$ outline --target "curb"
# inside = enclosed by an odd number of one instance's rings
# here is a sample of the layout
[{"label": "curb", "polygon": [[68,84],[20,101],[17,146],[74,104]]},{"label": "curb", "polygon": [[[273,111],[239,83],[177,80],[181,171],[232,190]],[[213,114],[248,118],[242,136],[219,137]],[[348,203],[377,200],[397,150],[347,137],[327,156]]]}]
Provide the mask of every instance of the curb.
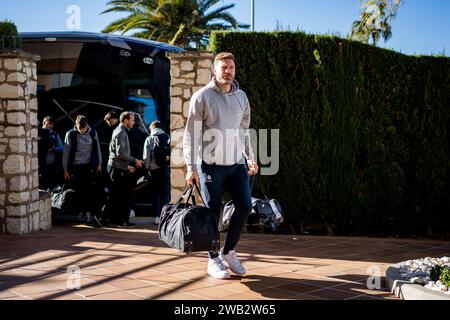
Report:
[{"label": "curb", "polygon": [[450,295],[448,295],[425,288],[421,285],[411,283],[402,279],[399,270],[401,263],[390,266],[386,272],[386,283],[388,290],[396,296],[404,300],[450,300]]}]

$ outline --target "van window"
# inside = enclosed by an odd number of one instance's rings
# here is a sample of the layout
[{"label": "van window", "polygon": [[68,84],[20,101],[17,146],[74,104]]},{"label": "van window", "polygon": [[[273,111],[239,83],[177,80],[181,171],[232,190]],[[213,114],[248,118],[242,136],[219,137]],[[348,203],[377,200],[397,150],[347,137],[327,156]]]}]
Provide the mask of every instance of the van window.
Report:
[{"label": "van window", "polygon": [[132,107],[132,111],[139,114],[143,121],[146,127],[148,128],[152,122],[156,120],[160,120],[159,112],[157,111],[157,107],[154,99],[152,95],[148,89],[130,89],[128,97],[128,104]]}]

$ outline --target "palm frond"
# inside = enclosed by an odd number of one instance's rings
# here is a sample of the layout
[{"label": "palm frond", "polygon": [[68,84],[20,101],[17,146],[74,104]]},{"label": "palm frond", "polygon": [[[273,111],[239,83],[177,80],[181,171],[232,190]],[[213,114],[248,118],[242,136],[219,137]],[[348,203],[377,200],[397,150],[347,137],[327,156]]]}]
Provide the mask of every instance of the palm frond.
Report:
[{"label": "palm frond", "polygon": [[236,5],[232,4],[216,7],[221,0],[112,0],[107,2],[108,8],[101,14],[112,12],[124,12],[129,13],[127,17],[114,21],[103,30],[103,32],[120,32],[123,34],[135,30],[131,35],[171,43],[182,46],[187,47],[194,45],[198,48],[207,46],[209,40],[208,38],[212,30],[226,30],[242,28],[249,28],[249,26],[238,22],[228,11]]},{"label": "palm frond", "polygon": [[128,22],[128,17],[124,18],[120,18],[120,19],[114,21],[102,30],[101,32],[106,33],[112,33],[118,31],[120,31]]}]

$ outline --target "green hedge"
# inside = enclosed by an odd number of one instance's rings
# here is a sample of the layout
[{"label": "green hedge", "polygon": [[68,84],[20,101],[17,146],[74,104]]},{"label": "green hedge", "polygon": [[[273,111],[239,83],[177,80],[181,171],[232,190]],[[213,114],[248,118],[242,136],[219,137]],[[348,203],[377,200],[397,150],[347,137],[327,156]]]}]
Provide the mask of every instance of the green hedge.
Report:
[{"label": "green hedge", "polygon": [[5,20],[4,21],[0,21],[0,48],[20,48],[20,39],[16,25],[11,21]]},{"label": "green hedge", "polygon": [[450,98],[450,59],[445,57],[415,57],[346,40],[333,36],[318,36],[295,32],[257,33],[245,32],[215,32],[209,41],[213,52],[228,51],[235,53],[237,64],[237,80],[248,95],[252,108],[252,128],[280,129],[280,170],[276,176],[264,176],[260,179],[270,195],[283,203],[290,232],[317,232],[321,230],[340,235],[413,236],[450,234]]}]

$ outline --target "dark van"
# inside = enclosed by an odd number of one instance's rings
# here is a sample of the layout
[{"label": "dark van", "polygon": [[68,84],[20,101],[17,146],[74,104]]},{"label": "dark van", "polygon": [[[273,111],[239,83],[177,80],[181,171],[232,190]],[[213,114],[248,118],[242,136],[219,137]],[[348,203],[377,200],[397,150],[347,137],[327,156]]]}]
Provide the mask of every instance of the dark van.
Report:
[{"label": "dark van", "polygon": [[[184,51],[180,48],[159,42],[130,37],[88,32],[32,32],[20,34],[23,42],[23,50],[39,55],[41,59],[37,64],[38,88],[38,118],[41,122],[45,116],[53,116],[55,120],[55,128],[63,140],[67,131],[72,128],[77,115],[82,114],[88,117],[90,124],[99,134],[105,173],[108,154],[108,147],[112,132],[103,119],[106,113],[113,111],[119,115],[124,111],[134,111],[137,115],[135,129],[133,130],[134,146],[132,151],[137,158],[142,158],[143,143],[149,134],[148,127],[153,120],[160,120],[164,129],[168,131],[170,123],[170,64],[164,53]],[[148,215],[151,210],[149,200],[150,186],[135,192],[134,209],[138,215]]]}]

